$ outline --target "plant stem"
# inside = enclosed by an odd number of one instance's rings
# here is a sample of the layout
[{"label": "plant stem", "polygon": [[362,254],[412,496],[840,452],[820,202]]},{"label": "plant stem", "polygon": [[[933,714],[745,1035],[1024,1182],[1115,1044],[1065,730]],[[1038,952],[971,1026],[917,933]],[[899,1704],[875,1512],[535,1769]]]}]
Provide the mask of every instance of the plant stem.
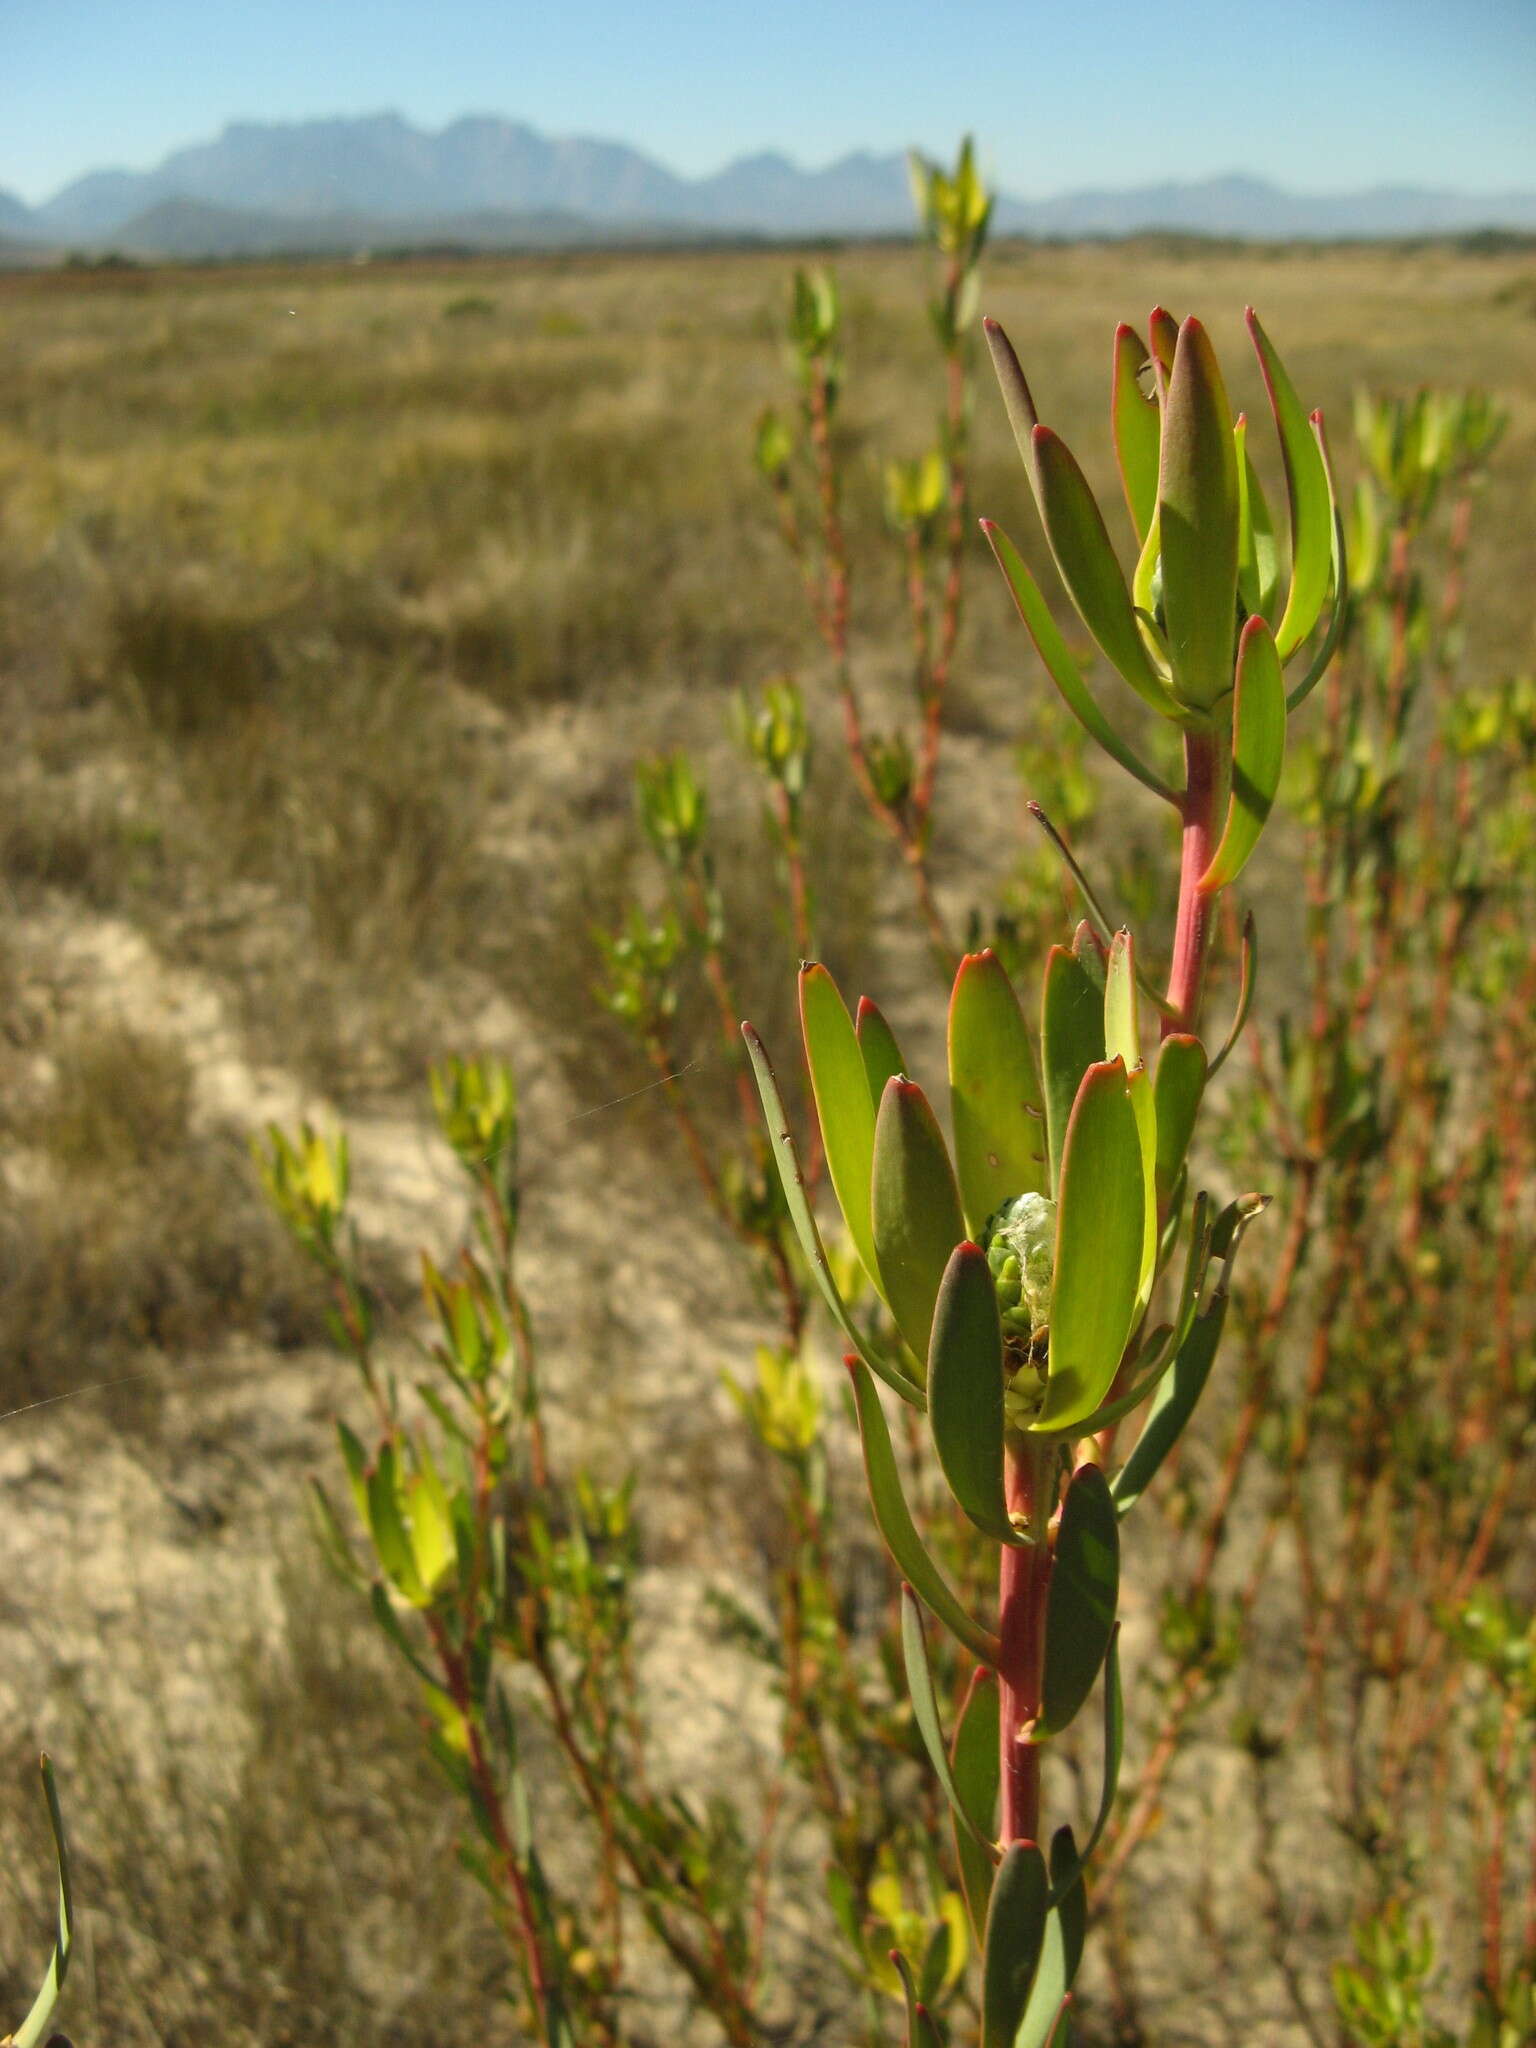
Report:
[{"label": "plant stem", "polygon": [[1052,1452],[1025,1438],[1009,1443],[1006,1468],[1007,1501],[1010,1514],[1024,1517],[1032,1539],[1029,1547],[1007,1546],[1002,1550],[999,1577],[1001,1825],[1002,1843],[1040,1839],[1039,1750],[1033,1731],[1040,1712],[1045,1601],[1051,1567],[1048,1538],[1051,1503],[1047,1488]]},{"label": "plant stem", "polygon": [[1211,935],[1211,911],[1215,895],[1198,887],[1215,851],[1220,772],[1215,735],[1191,732],[1185,735],[1186,785],[1180,804],[1183,826],[1181,869],[1173,955],[1167,998],[1171,1013],[1163,1018],[1162,1037],[1195,1030],[1199,1020],[1205,967]]}]

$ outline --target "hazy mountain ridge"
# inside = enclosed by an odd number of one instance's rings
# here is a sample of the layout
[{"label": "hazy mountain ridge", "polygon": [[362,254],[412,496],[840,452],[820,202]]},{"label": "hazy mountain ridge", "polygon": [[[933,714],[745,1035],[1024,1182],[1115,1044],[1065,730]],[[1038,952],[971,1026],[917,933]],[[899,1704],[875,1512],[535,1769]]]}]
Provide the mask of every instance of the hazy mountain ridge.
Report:
[{"label": "hazy mountain ridge", "polygon": [[[201,254],[269,246],[331,248],[465,238],[464,223],[482,223],[467,239],[490,246],[519,231],[506,223],[540,222],[540,241],[563,219],[569,240],[584,241],[643,226],[652,235],[704,230],[780,235],[904,232],[912,218],[904,157],[856,151],[819,170],[806,170],[776,151],[743,156],[706,178],[686,179],[628,144],[587,137],[549,138],[525,123],[484,115],[466,116],[433,135],[394,114],[280,124],[234,121],[212,140],[175,151],[151,171],[97,170],[74,180],[36,209],[0,191],[0,233],[58,246],[130,247],[184,254],[195,208]],[[1499,227],[1536,230],[1536,191],[1472,196],[1408,186],[1317,196],[1293,195],[1254,177],[1230,176],[1122,190],[1087,190],[1037,202],[1000,194],[996,223],[1000,231],[1076,238],[1162,230],[1267,239],[1395,236]],[[218,243],[215,216],[221,213],[229,239]]]}]

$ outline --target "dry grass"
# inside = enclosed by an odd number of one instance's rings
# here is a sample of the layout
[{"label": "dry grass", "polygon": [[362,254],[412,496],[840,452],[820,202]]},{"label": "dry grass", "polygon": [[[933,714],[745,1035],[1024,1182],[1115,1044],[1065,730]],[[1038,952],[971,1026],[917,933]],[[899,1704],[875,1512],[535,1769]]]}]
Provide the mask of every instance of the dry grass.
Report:
[{"label": "dry grass", "polygon": [[[50,1741],[69,1758],[67,1794],[78,1892],[83,1905],[81,1947],[69,1989],[72,2032],[122,2048],[306,2048],[320,2040],[340,2048],[429,2048],[479,2037],[508,1990],[506,1949],[478,1905],[471,1879],[454,1870],[452,1823],[409,1716],[397,1703],[396,1676],[356,1604],[290,1543],[281,1650],[235,1629],[222,1647],[222,1726],[191,1748],[165,1728],[150,1753],[130,1742],[79,1681],[67,1680],[51,1711]],[[48,1906],[37,1879],[50,1855],[36,1791],[33,1732],[12,1729],[0,1770],[0,1811],[17,1853],[6,1860],[4,1911],[11,1933],[0,1991],[6,2013],[25,2011]],[[147,1646],[136,1653],[133,1681],[148,1698],[165,1697],[175,1677]]]},{"label": "dry grass", "polygon": [[191,1076],[184,1051],[173,1042],[104,1023],[75,1028],[52,1048],[53,1079],[33,1101],[18,1108],[11,1130],[43,1163],[30,1192],[12,1198],[0,1227],[0,1404],[9,1409],[217,1345],[236,1331],[253,1333],[282,1350],[323,1337],[322,1309],[313,1280],[266,1213],[252,1185],[246,1146],[237,1132],[193,1128]]}]

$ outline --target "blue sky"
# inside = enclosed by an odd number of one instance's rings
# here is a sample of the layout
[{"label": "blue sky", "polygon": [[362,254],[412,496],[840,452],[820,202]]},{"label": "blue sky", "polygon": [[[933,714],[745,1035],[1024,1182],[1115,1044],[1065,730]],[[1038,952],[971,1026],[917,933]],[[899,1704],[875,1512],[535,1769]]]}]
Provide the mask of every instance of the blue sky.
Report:
[{"label": "blue sky", "polygon": [[671,0],[528,5],[526,0],[270,0],[261,7],[196,0],[0,0],[0,185],[35,203],[87,168],[150,166],[172,147],[209,137],[230,118],[282,119],[394,109],[433,129],[468,111],[509,114],[553,134],[584,133],[632,141],[686,174],[706,173],[741,152],[776,147],[813,166],[855,147],[949,150],[964,129],[976,132],[991,176],[1023,196],[1245,170],[1307,192],[1403,181],[1479,191],[1536,185],[1536,0],[1061,0],[884,0],[763,0],[757,5]]}]

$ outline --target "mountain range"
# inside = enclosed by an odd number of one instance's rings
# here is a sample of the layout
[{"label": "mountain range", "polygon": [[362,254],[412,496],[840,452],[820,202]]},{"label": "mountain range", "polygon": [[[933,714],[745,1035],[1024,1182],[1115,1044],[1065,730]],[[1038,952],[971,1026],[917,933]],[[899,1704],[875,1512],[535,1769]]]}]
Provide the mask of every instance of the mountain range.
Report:
[{"label": "mountain range", "polygon": [[[913,217],[904,157],[856,152],[810,172],[777,152],[743,156],[707,178],[683,178],[638,149],[610,140],[546,137],[527,124],[490,116],[466,116],[434,135],[390,114],[278,124],[231,122],[215,140],[176,150],[150,171],[98,170],[77,178],[35,209],[0,190],[0,242],[50,248],[189,256],[443,244],[486,247],[725,235],[780,237],[906,232]],[[1000,194],[995,222],[998,232],[1069,238],[1165,231],[1260,239],[1382,238],[1500,228],[1536,232],[1536,191],[1473,195],[1402,185],[1319,197],[1292,194],[1255,178],[1233,175],[1198,182],[1076,192],[1043,201]]]}]

